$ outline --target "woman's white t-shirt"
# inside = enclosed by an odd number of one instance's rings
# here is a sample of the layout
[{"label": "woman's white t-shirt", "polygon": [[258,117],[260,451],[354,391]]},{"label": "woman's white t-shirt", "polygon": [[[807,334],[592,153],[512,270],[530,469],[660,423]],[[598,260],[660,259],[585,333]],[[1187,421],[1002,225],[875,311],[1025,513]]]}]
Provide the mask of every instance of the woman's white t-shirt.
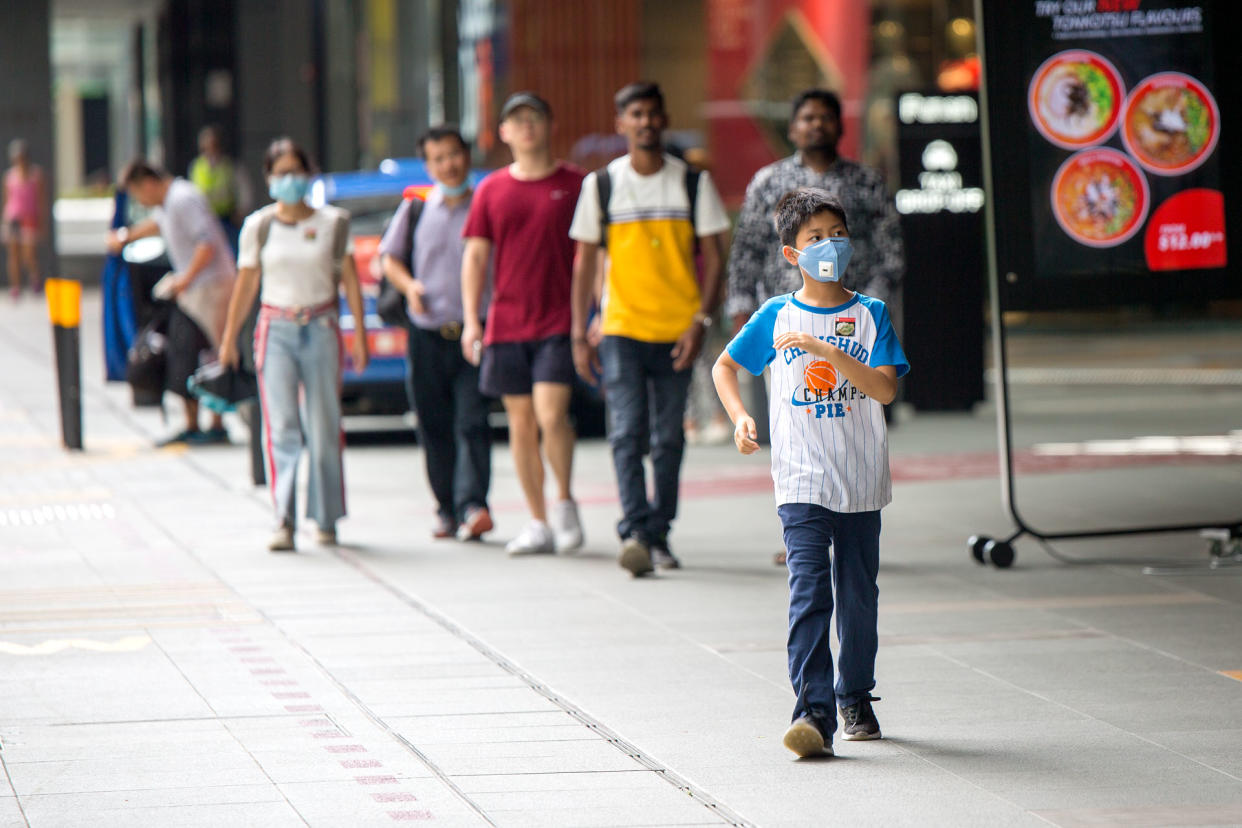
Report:
[{"label": "woman's white t-shirt", "polygon": [[[261,271],[261,303],[284,308],[311,307],[335,301],[337,294],[336,263],[333,259],[333,235],[338,217],[349,215],[339,208],[328,205],[318,209],[307,218],[294,224],[286,224],[273,216],[266,243],[259,251],[260,211],[252,214],[245,220],[240,234],[238,264],[240,268],[259,267]],[[346,245],[346,255],[352,255],[352,240]]]}]

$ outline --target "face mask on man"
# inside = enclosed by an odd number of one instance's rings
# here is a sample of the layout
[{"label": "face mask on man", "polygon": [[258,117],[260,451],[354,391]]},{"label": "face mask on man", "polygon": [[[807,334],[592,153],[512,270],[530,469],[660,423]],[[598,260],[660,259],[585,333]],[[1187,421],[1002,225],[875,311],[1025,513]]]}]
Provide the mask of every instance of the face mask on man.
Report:
[{"label": "face mask on man", "polygon": [[799,254],[798,265],[815,280],[821,282],[839,282],[850,260],[853,250],[849,237],[829,237],[808,246],[803,251],[790,247]]},{"label": "face mask on man", "polygon": [[269,194],[275,200],[287,204],[299,204],[304,201],[309,190],[310,181],[308,176],[301,174],[288,174],[272,178],[269,185]]},{"label": "face mask on man", "polygon": [[464,195],[470,188],[469,179],[462,181],[458,186],[450,187],[442,183],[438,185],[442,195],[448,198],[456,198]]}]

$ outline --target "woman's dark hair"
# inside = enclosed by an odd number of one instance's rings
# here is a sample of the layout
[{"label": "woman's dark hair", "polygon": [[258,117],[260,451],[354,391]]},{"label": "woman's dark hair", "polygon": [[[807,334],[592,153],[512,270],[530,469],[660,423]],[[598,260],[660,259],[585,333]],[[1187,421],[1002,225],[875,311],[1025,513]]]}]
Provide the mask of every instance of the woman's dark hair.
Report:
[{"label": "woman's dark hair", "polygon": [[835,114],[837,120],[841,121],[842,109],[840,99],[836,94],[826,89],[818,88],[813,88],[802,91],[793,99],[791,113],[791,120],[796,119],[799,111],[807,102],[813,100],[823,104],[828,109]]},{"label": "woman's dark hair", "polygon": [[151,163],[142,157],[135,157],[122,170],[119,177],[119,185],[124,189],[145,180],[162,180],[168,177],[168,173],[161,168]]},{"label": "woman's dark hair", "polygon": [[281,157],[287,154],[291,154],[295,156],[306,173],[313,173],[314,169],[307,151],[289,137],[281,137],[272,141],[265,153],[263,165],[265,175],[271,175],[274,164]]},{"label": "woman's dark hair", "polygon": [[639,81],[628,84],[620,89],[614,96],[614,102],[617,113],[621,115],[630,104],[640,100],[650,100],[655,101],[659,110],[663,112],[665,108],[664,98],[659,85],[653,82]]},{"label": "woman's dark hair", "polygon": [[803,226],[815,216],[823,212],[830,212],[838,216],[848,231],[848,222],[844,208],[839,201],[826,191],[819,188],[803,187],[787,192],[779,201],[773,218],[782,245],[794,247],[799,232]]},{"label": "woman's dark hair", "polygon": [[469,146],[460,131],[455,125],[441,124],[429,128],[418,138],[419,152],[425,156],[426,152],[426,144],[430,141],[438,141],[450,138],[455,139],[464,151],[469,155]]}]

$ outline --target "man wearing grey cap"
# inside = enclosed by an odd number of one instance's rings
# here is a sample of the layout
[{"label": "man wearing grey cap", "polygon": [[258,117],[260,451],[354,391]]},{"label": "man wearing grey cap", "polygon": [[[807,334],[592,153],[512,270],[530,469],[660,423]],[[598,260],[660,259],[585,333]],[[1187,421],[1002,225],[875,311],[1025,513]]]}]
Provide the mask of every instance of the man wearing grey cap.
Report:
[{"label": "man wearing grey cap", "polygon": [[[575,246],[568,234],[585,171],[553,158],[549,144],[551,111],[546,101],[531,91],[512,94],[501,109],[499,135],[513,153],[514,162],[485,178],[477,188],[463,232],[466,242],[462,267],[464,325],[461,341],[464,356],[480,366],[480,389],[487,395],[501,397],[506,410],[514,465],[531,513],[531,522],[505,549],[512,555],[575,550],[583,544],[583,534],[570,484],[575,436],[567,413],[575,376],[570,339],[572,266]],[[556,480],[559,496],[550,510],[544,496],[544,454]],[[492,296],[484,327],[477,321],[490,258],[492,265]]]}]

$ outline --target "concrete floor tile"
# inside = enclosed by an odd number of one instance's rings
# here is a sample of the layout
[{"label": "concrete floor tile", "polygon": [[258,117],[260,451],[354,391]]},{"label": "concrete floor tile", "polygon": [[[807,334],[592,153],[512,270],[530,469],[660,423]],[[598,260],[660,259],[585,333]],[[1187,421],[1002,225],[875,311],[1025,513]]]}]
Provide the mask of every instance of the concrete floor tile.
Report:
[{"label": "concrete floor tile", "polygon": [[16,795],[58,793],[82,793],[143,788],[172,788],[184,786],[186,779],[191,778],[204,787],[260,784],[267,781],[253,759],[236,745],[226,751],[198,754],[193,752],[150,756],[121,754],[103,755],[95,758],[6,764]]},{"label": "concrete floor tile", "polygon": [[11,796],[0,796],[0,828],[25,828],[28,824],[17,799]]},{"label": "concrete floor tile", "polygon": [[572,772],[609,772],[630,770],[635,764],[632,759],[604,740],[598,738],[591,740],[492,743],[484,744],[471,743],[450,745],[426,746],[424,750],[442,771],[453,777],[467,776],[515,774],[542,774]]},{"label": "concrete floor tile", "polygon": [[[285,826],[302,826],[306,824],[287,802],[281,800],[223,804],[169,805],[133,805],[122,802],[113,808],[90,812],[90,825],[95,826],[132,826],[136,828],[157,825],[170,828],[213,828],[224,825],[246,828],[281,828]],[[61,797],[42,797],[36,804],[28,807],[27,814],[31,825],[46,826],[53,828],[82,825],[84,814],[74,801],[58,802]]]},{"label": "concrete floor tile", "polygon": [[546,698],[527,687],[519,687],[448,692],[425,693],[416,698],[408,698],[373,704],[372,709],[382,717],[396,719],[413,716],[441,716],[507,715],[536,712],[559,712],[559,708]]},{"label": "concrete floor tile", "polygon": [[453,826],[468,826],[485,825],[486,821],[438,780],[428,779],[399,779],[395,784],[375,785],[360,784],[354,780],[312,783],[284,783],[278,787],[302,817],[312,826],[377,825],[408,821]]}]

